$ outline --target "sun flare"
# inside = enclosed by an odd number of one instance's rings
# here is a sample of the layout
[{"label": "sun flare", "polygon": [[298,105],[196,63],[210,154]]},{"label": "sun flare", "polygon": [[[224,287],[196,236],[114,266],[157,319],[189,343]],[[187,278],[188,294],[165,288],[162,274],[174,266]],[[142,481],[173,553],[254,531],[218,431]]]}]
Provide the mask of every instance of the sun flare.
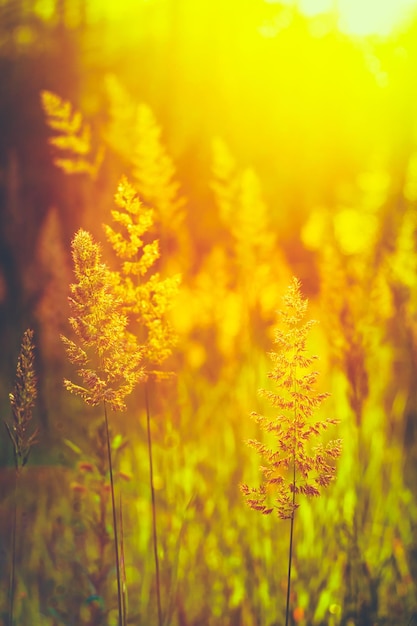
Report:
[{"label": "sun flare", "polygon": [[342,30],[353,35],[367,35],[374,34],[387,36],[409,19],[412,14],[416,12],[417,4],[416,0],[369,0],[364,1],[358,0],[339,0],[338,4],[339,18],[339,25]]},{"label": "sun flare", "polygon": [[270,4],[283,4],[295,6],[307,17],[313,17],[328,13],[335,13],[338,25],[341,31],[353,36],[362,36],[373,35],[388,36],[412,17],[417,12],[417,0],[295,0],[264,0]]}]

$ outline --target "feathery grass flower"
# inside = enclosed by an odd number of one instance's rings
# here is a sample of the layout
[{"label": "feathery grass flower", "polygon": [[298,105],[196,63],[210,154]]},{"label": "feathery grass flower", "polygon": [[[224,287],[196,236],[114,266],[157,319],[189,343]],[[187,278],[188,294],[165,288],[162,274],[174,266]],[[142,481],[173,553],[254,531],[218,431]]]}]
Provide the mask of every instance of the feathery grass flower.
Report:
[{"label": "feathery grass flower", "polygon": [[83,173],[95,178],[102,163],[104,153],[101,147],[93,158],[92,142],[90,125],[86,124],[81,113],[73,107],[71,103],[50,91],[44,89],[41,93],[41,104],[46,117],[46,123],[55,133],[49,140],[50,145],[54,146],[57,153],[54,159],[54,164],[67,174],[78,174]]},{"label": "feathery grass flower", "polygon": [[11,426],[6,422],[4,422],[13,446],[16,471],[25,466],[28,460],[31,449],[36,442],[39,430],[35,429],[30,435],[28,429],[32,416],[32,410],[34,406],[37,395],[36,378],[34,367],[34,345],[33,341],[34,331],[28,328],[24,334],[22,339],[21,348],[18,359],[16,373],[14,389],[9,395],[13,416],[13,422]]},{"label": "feathery grass flower", "polygon": [[[72,250],[75,276],[78,281],[70,286],[72,295],[68,299],[73,316],[68,319],[79,343],[62,336],[70,362],[81,366],[78,372],[84,384],[79,385],[67,380],[63,381],[67,390],[82,397],[86,403],[94,406],[104,402],[114,410],[123,410],[125,406],[124,398],[143,377],[142,360],[142,351],[138,346],[134,336],[127,332],[127,318],[122,309],[122,302],[115,293],[112,275],[106,264],[102,263],[99,245],[94,242],[91,235],[81,228],[75,236],[72,243]],[[92,363],[94,367],[88,367]]]},{"label": "feathery grass flower", "polygon": [[319,374],[311,368],[317,357],[308,355],[306,344],[309,332],[316,320],[305,321],[308,301],[302,298],[299,279],[294,278],[284,299],[284,308],[280,313],[282,328],[275,328],[275,343],[280,351],[269,353],[275,368],[267,375],[278,388],[278,392],[261,390],[261,394],[279,411],[273,418],[255,413],[251,415],[264,431],[272,434],[275,444],[271,446],[257,440],[249,440],[248,445],[256,450],[265,463],[260,467],[264,480],[260,487],[254,489],[242,484],[241,489],[250,507],[265,514],[271,514],[274,510],[281,519],[291,519],[299,505],[296,501],[296,495],[319,496],[322,489],[328,486],[335,476],[335,468],[333,462],[341,453],[341,440],[331,441],[325,444],[321,442],[311,445],[312,441],[331,425],[338,423],[336,419],[329,418],[320,420],[313,416],[329,393],[316,393],[314,387]]},{"label": "feathery grass flower", "polygon": [[168,235],[177,238],[180,234],[183,220],[185,215],[184,208],[184,201],[179,192],[179,185],[176,179],[176,170],[174,164],[165,147],[162,137],[162,131],[151,108],[144,103],[136,103],[128,92],[114,75],[107,75],[106,80],[107,95],[109,102],[109,119],[106,131],[106,138],[111,147],[127,161],[132,163],[132,171],[136,187],[141,199],[156,210],[159,229],[163,231],[163,239]]},{"label": "feathery grass flower", "polygon": [[140,326],[139,331],[143,335],[142,346],[144,361],[147,367],[161,364],[171,353],[175,341],[175,337],[166,315],[178,290],[180,279],[178,275],[162,279],[158,272],[151,271],[159,256],[159,247],[157,239],[145,243],[147,234],[153,225],[154,215],[153,209],[141,203],[134,187],[123,177],[119,184],[115,199],[118,209],[112,211],[112,217],[118,228],[104,225],[105,232],[107,239],[122,262],[121,271],[113,274],[116,292],[123,301],[123,310],[125,314],[134,316]]}]

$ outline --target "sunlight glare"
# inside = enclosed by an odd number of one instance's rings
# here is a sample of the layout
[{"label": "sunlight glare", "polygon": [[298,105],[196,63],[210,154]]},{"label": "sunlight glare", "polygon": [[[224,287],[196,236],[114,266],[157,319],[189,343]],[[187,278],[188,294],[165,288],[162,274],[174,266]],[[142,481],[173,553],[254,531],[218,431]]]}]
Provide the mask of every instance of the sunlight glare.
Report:
[{"label": "sunlight glare", "polygon": [[264,0],[269,4],[277,4],[296,7],[305,17],[313,17],[321,14],[333,12],[338,15],[338,24],[341,31],[353,36],[360,36],[375,35],[388,36],[397,28],[401,26],[417,13],[417,0],[295,0]]},{"label": "sunlight glare", "polygon": [[324,13],[330,12],[334,7],[334,0],[299,0],[298,7],[301,12],[305,15],[311,17]]},{"label": "sunlight glare", "polygon": [[353,35],[364,35],[375,34],[386,36],[406,21],[417,8],[417,4],[416,0],[379,0],[339,0],[339,25],[341,30]]}]

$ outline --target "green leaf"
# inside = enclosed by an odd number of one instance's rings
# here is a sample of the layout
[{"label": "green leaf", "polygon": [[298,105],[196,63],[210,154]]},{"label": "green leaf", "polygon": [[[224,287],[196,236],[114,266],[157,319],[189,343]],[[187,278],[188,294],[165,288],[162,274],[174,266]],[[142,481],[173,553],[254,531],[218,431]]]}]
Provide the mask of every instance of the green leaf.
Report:
[{"label": "green leaf", "polygon": [[123,440],[123,439],[122,435],[119,434],[114,437],[114,438],[111,445],[112,450],[118,450],[122,444]]},{"label": "green leaf", "polygon": [[71,441],[67,439],[64,438],[63,441],[67,447],[69,447],[75,454],[80,455],[82,454],[82,450],[75,444]]}]

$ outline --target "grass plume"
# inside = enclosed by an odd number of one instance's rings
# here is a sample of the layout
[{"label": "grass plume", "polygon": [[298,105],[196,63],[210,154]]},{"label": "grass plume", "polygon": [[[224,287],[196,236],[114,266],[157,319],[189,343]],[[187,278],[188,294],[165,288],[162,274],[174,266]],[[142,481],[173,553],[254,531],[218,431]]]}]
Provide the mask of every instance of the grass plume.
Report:
[{"label": "grass plume", "polygon": [[67,174],[86,174],[95,179],[103,159],[103,148],[98,149],[94,158],[90,125],[85,122],[81,113],[73,107],[71,103],[53,92],[44,89],[41,93],[41,104],[46,117],[47,124],[54,134],[49,140],[56,152],[54,163]]},{"label": "grass plume", "polygon": [[149,232],[154,224],[154,210],[140,201],[136,188],[124,177],[120,181],[115,198],[117,208],[112,211],[114,226],[106,225],[104,227],[107,238],[121,262],[121,270],[114,274],[117,293],[123,301],[123,311],[135,320],[139,328],[144,362],[147,374],[158,375],[154,367],[159,365],[170,355],[175,344],[175,337],[168,319],[167,315],[179,287],[180,275],[162,278],[159,272],[155,270],[155,265],[160,257],[159,243],[157,239],[149,238]]},{"label": "grass plume", "polygon": [[13,416],[13,421],[11,425],[6,422],[4,422],[13,446],[15,465],[17,472],[26,465],[31,449],[37,440],[38,432],[38,428],[29,435],[28,428],[32,418],[32,410],[34,406],[37,395],[36,378],[34,367],[34,345],[33,341],[34,331],[30,329],[25,331],[22,339],[21,348],[18,359],[16,373],[14,389],[9,395]]},{"label": "grass plume", "polygon": [[184,201],[179,192],[179,184],[176,179],[176,167],[167,151],[162,138],[162,131],[151,108],[143,102],[136,103],[114,75],[107,75],[106,80],[107,95],[109,100],[109,121],[106,135],[108,143],[117,152],[121,153],[124,159],[132,162],[132,173],[137,191],[144,202],[155,209],[159,230],[163,229],[162,238],[166,241],[166,237],[178,239],[185,216]]}]

